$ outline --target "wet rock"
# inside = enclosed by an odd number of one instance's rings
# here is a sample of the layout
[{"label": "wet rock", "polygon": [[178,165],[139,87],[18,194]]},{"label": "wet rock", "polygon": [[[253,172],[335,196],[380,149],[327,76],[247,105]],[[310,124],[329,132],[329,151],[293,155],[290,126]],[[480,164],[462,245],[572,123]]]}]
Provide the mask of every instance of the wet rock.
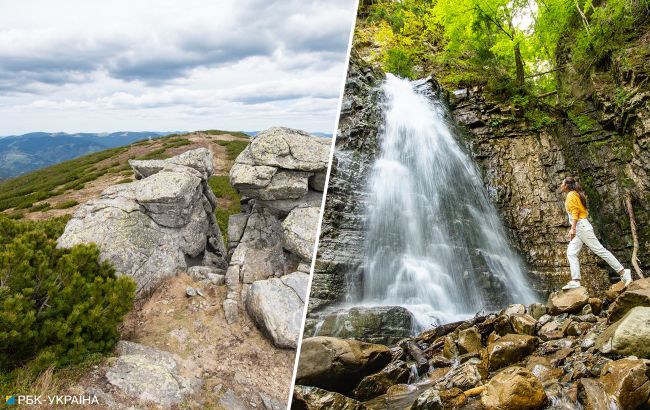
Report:
[{"label": "wet rock", "polygon": [[338,393],[324,390],[316,387],[296,385],[294,388],[292,408],[314,410],[365,410],[368,408],[360,402]]},{"label": "wet rock", "polygon": [[615,322],[623,317],[631,309],[638,306],[643,306],[650,307],[650,289],[638,289],[634,290],[628,290],[620,294],[609,308],[608,317],[608,321],[611,323]]},{"label": "wet rock", "polygon": [[605,390],[603,385],[599,380],[584,378],[579,380],[578,389],[578,397],[580,401],[584,406],[585,410],[607,410],[611,409],[611,399]]},{"label": "wet rock", "polygon": [[380,371],[371,375],[364,377],[354,390],[351,395],[358,400],[365,401],[385,393],[391,386],[402,383],[408,382],[410,373],[410,368],[406,362],[399,360],[390,364]]},{"label": "wet rock", "polygon": [[613,353],[623,355],[632,355],[643,358],[650,359],[650,307],[635,307],[628,312],[624,317],[617,322],[611,325],[600,335],[596,341],[596,345],[601,352],[606,353]]},{"label": "wet rock", "polygon": [[409,336],[413,323],[413,316],[407,309],[397,306],[380,306],[378,307],[357,307],[332,313],[324,317],[319,331],[317,335],[350,338],[367,342],[391,345],[404,338]]},{"label": "wet rock", "polygon": [[480,359],[470,359],[469,361],[448,372],[445,376],[442,382],[438,382],[438,384],[444,384],[444,388],[447,389],[458,388],[462,390],[467,390],[477,386],[487,377],[487,370]]},{"label": "wet rock", "polygon": [[320,213],[320,206],[318,207],[300,207],[293,209],[282,223],[284,238],[284,247],[299,256],[306,261],[311,261],[316,239],[316,230]]},{"label": "wet rock", "polygon": [[254,282],[248,292],[246,299],[246,309],[250,316],[256,324],[273,342],[277,347],[286,348],[296,348],[302,321],[304,304],[307,296],[307,286],[310,275],[300,272],[296,272],[279,278],[275,278]]},{"label": "wet rock", "polygon": [[205,255],[211,255],[205,260],[218,269],[226,269],[226,252],[219,229],[213,214],[215,205],[212,192],[207,184],[207,179],[212,173],[212,154],[206,148],[189,151],[164,161],[133,161],[134,172],[142,178],[130,183],[111,186],[102,192],[99,198],[90,200],[78,208],[58,241],[59,247],[69,247],[82,243],[96,243],[100,250],[101,259],[112,263],[118,274],[129,275],[136,280],[138,296],[142,296],[154,288],[164,279],[188,269],[187,260]]},{"label": "wet rock", "polygon": [[392,360],[391,350],[382,345],[367,343],[349,339],[340,339],[322,336],[303,339],[296,377],[296,384],[310,385],[341,392],[351,391],[361,379],[382,369]]},{"label": "wet rock", "polygon": [[177,363],[181,359],[170,353],[161,351],[136,343],[124,341],[119,341],[116,347],[116,351],[119,355],[117,361],[106,371],[106,378],[109,384],[120,390],[128,396],[134,397],[143,402],[149,401],[167,407],[180,403],[186,395],[193,394],[200,386],[200,380],[183,377],[181,370]]},{"label": "wet rock", "polygon": [[547,401],[547,397],[541,382],[527,369],[520,367],[509,367],[500,372],[490,380],[481,396],[481,402],[485,410],[531,410],[542,409],[545,405]]},{"label": "wet rock", "polygon": [[515,333],[519,334],[528,335],[534,335],[536,330],[537,322],[532,316],[525,314],[516,314],[511,316],[511,325]]},{"label": "wet rock", "polygon": [[615,398],[623,409],[632,409],[636,408],[647,401],[650,395],[650,381],[647,375],[647,363],[643,360],[630,358],[626,358],[606,364],[603,370],[600,379],[604,387],[604,390]]},{"label": "wet rock", "polygon": [[483,347],[480,334],[475,326],[462,330],[458,334],[457,345],[460,354],[472,353],[482,349]]},{"label": "wet rock", "polygon": [[567,290],[562,290],[553,293],[549,296],[548,305],[547,303],[548,310],[551,315],[558,315],[564,313],[574,313],[578,312],[588,303],[589,297],[587,289],[583,287]]},{"label": "wet rock", "polygon": [[526,312],[526,307],[522,304],[511,304],[505,309],[504,314],[510,316],[517,314],[525,314]]},{"label": "wet rock", "polygon": [[593,314],[598,315],[601,313],[603,306],[603,302],[601,299],[597,298],[589,298],[588,302]]},{"label": "wet rock", "polygon": [[411,410],[445,410],[442,400],[440,396],[440,392],[434,388],[429,388],[419,395],[414,404],[412,405]]},{"label": "wet rock", "polygon": [[532,353],[538,345],[538,340],[536,337],[524,335],[508,334],[489,344],[487,348],[488,367],[490,371],[496,370],[515,363],[521,360],[526,356]]}]

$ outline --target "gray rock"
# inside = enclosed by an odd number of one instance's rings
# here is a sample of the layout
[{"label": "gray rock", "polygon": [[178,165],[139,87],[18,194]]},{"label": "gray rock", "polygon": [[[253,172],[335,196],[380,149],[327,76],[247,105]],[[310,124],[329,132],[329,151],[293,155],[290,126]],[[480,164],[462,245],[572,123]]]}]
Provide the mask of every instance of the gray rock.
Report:
[{"label": "gray rock", "polygon": [[174,157],[164,160],[129,160],[129,164],[133,169],[137,179],[142,179],[150,176],[171,165],[179,165],[193,169],[197,171],[206,179],[212,176],[213,168],[213,158],[211,152],[206,148],[200,148],[188,151]]},{"label": "gray rock", "polygon": [[186,296],[191,297],[197,296],[198,293],[197,290],[192,287],[187,287],[186,290]]},{"label": "gray rock", "polygon": [[303,260],[308,261],[312,259],[316,238],[316,233],[320,211],[320,207],[300,207],[293,209],[282,223],[284,238],[284,247],[288,250],[300,256]]},{"label": "gray rock", "polygon": [[246,299],[246,308],[250,316],[263,333],[269,337],[277,347],[286,348],[296,348],[299,336],[307,290],[309,275],[299,272],[295,272],[280,278],[275,278],[254,282],[248,292]]},{"label": "gray rock", "polygon": [[181,402],[186,395],[193,394],[200,385],[200,381],[183,377],[177,363],[179,358],[167,352],[163,352],[146,346],[131,342],[120,341],[116,349],[119,356],[117,360],[106,372],[106,378],[110,384],[119,389],[127,395],[142,401],[149,401],[168,407]]},{"label": "gray rock", "polygon": [[304,172],[296,171],[278,170],[271,179],[270,183],[262,188],[251,188],[247,187],[242,184],[238,184],[236,178],[231,178],[232,185],[239,190],[241,194],[253,198],[268,201],[300,198],[307,194],[308,190],[308,181],[311,174]]},{"label": "gray rock", "polygon": [[[152,165],[147,161],[137,161],[133,167],[144,178],[134,182],[108,187],[99,197],[80,206],[66,226],[64,233],[58,240],[58,247],[69,247],[83,243],[96,243],[100,250],[101,259],[111,262],[118,274],[129,275],[135,279],[139,297],[159,285],[161,280],[187,270],[187,258],[197,258],[203,253],[213,255],[211,263],[215,268],[226,269],[226,253],[210,202],[203,193],[208,183],[203,177],[212,174],[205,169],[212,161],[212,154],[206,149],[198,149],[164,161],[162,168],[158,160]],[[180,163],[192,164],[192,168]]]},{"label": "gray rock", "polygon": [[229,174],[231,185],[238,189],[244,189],[248,190],[257,189],[262,189],[268,186],[276,172],[277,168],[266,166],[256,166],[238,163],[236,162],[231,169]]},{"label": "gray rock", "polygon": [[322,192],[310,191],[304,196],[297,199],[283,199],[270,201],[256,200],[256,204],[265,209],[283,218],[287,216],[292,210],[300,206],[316,207],[320,208],[323,196]]},{"label": "gray rock", "polygon": [[223,303],[224,312],[226,321],[229,325],[237,322],[239,313],[238,304],[237,300],[231,299],[226,299]]},{"label": "gray rock", "polygon": [[236,395],[232,390],[228,389],[221,397],[219,401],[220,406],[224,409],[233,410],[246,410],[250,408],[239,398]]},{"label": "gray rock", "polygon": [[241,239],[244,233],[248,219],[249,214],[236,214],[230,216],[228,222],[228,242],[239,242]]},{"label": "gray rock", "polygon": [[257,134],[246,150],[256,165],[264,165],[293,170],[310,171],[321,171],[327,168],[331,140],[325,140],[310,135],[303,131],[280,127],[274,127]]},{"label": "gray rock", "polygon": [[309,184],[310,188],[316,191],[323,192],[325,187],[326,177],[326,172],[319,172],[311,176],[309,180]]}]

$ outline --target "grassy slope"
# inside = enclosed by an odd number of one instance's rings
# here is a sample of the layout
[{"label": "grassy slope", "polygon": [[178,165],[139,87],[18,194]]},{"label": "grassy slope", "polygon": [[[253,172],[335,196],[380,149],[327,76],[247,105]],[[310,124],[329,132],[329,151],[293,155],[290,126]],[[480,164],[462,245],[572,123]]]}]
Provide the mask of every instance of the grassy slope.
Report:
[{"label": "grassy slope", "polygon": [[109,185],[131,182],[133,173],[128,163],[128,159],[163,159],[200,146],[208,146],[215,154],[215,161],[221,164],[211,182],[216,195],[221,199],[217,215],[221,229],[225,232],[229,214],[239,212],[239,197],[229,184],[227,174],[234,159],[248,144],[250,138],[244,133],[213,130],[203,132],[180,135],[173,135],[152,140],[141,141],[125,147],[110,149],[67,161],[11,179],[0,182],[0,211],[16,218],[43,219],[72,213],[78,204],[96,196]]}]

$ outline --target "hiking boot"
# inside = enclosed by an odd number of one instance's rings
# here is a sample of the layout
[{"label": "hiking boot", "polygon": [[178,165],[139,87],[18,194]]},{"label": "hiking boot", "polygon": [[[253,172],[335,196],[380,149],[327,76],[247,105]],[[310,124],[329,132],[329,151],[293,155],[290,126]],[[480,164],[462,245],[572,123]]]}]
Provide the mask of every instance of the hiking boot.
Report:
[{"label": "hiking boot", "polygon": [[631,270],[629,269],[624,269],[622,276],[621,274],[621,279],[626,287],[631,283],[632,283],[633,280],[631,276]]},{"label": "hiking boot", "polygon": [[580,282],[575,280],[570,280],[566,285],[561,288],[564,290],[566,290],[573,289],[581,287],[581,286]]}]

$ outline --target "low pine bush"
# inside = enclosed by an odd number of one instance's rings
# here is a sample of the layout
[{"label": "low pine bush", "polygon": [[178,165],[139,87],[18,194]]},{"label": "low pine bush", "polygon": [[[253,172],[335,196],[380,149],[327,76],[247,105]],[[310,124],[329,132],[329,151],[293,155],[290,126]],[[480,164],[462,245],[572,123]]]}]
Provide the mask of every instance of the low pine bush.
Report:
[{"label": "low pine bush", "polygon": [[44,369],[51,366],[56,367],[78,363],[93,355],[109,351],[119,339],[118,326],[132,307],[135,291],[135,283],[131,278],[124,276],[117,277],[110,263],[99,261],[99,249],[94,245],[78,245],[69,249],[56,249],[56,238],[62,233],[67,219],[59,218],[42,222],[30,222],[16,221],[0,215],[0,374],[6,374],[26,364],[33,368]]}]

